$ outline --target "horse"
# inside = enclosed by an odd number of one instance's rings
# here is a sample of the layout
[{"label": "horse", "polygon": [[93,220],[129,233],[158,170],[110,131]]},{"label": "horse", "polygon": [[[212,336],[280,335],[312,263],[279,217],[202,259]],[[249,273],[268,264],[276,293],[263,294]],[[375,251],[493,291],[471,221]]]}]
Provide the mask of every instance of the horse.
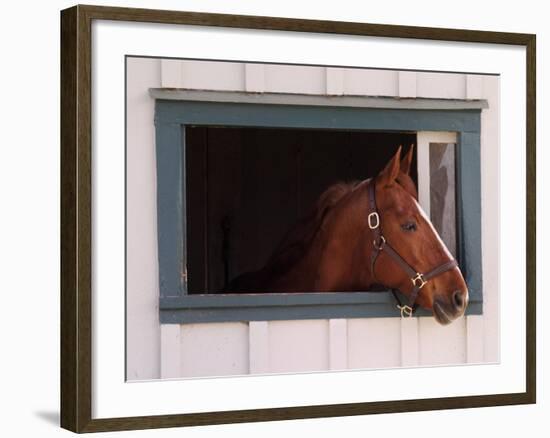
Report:
[{"label": "horse", "polygon": [[382,287],[398,290],[409,299],[409,305],[397,305],[409,317],[417,306],[431,311],[438,324],[446,325],[463,315],[468,303],[468,288],[459,267],[418,202],[417,189],[409,174],[413,155],[412,146],[402,160],[401,147],[376,176],[360,181],[333,184],[323,193],[310,213],[289,230],[263,267],[256,271],[244,273],[233,279],[223,293],[302,292],[333,292],[368,291],[374,287]]}]

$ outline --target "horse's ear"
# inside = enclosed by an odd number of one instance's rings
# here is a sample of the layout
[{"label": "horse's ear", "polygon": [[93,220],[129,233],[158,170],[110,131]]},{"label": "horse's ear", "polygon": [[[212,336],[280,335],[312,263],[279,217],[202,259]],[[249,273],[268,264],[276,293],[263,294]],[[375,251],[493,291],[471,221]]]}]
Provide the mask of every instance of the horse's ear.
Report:
[{"label": "horse's ear", "polygon": [[386,164],[385,168],[381,171],[378,177],[378,181],[384,186],[392,185],[396,179],[399,173],[400,169],[400,163],[401,147],[400,145],[397,151],[390,161]]},{"label": "horse's ear", "polygon": [[413,152],[414,144],[411,144],[409,150],[405,156],[401,161],[400,168],[401,172],[407,175],[410,173],[411,165],[413,157]]}]

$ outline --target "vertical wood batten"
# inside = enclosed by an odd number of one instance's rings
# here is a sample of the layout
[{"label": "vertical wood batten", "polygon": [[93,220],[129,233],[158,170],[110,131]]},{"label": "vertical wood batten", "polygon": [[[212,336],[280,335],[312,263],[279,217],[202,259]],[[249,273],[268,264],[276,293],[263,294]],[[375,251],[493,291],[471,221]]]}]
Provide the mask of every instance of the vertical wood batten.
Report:
[{"label": "vertical wood batten", "polygon": [[182,61],[178,60],[168,59],[160,59],[161,77],[161,87],[166,88],[183,88],[182,79]]},{"label": "vertical wood batten", "polygon": [[161,334],[160,350],[161,364],[161,379],[180,377],[181,373],[180,366],[181,329],[179,324],[161,324]]},{"label": "vertical wood batten", "polygon": [[347,319],[329,319],[329,370],[340,370],[347,369],[348,365],[347,327]]},{"label": "vertical wood batten", "polygon": [[269,323],[266,321],[251,321],[249,324],[249,370],[250,374],[266,373],[269,372]]}]

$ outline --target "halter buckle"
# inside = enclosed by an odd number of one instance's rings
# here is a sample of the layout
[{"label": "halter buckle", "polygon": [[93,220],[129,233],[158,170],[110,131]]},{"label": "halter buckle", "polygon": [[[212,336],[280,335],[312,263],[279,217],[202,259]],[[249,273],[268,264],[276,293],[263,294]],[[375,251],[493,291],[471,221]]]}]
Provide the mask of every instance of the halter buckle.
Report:
[{"label": "halter buckle", "polygon": [[396,307],[400,310],[401,318],[412,317],[413,315],[413,309],[411,306],[405,305],[396,305]]},{"label": "halter buckle", "polygon": [[415,277],[411,278],[411,279],[413,286],[419,288],[417,289],[421,289],[427,282],[424,277],[423,274],[419,273],[417,273]]},{"label": "halter buckle", "polygon": [[386,238],[385,240],[384,236],[380,235],[378,239],[379,240],[373,240],[373,246],[379,251],[381,251],[383,248],[386,242]]},{"label": "halter buckle", "polygon": [[368,215],[368,224],[370,229],[374,229],[378,228],[380,224],[380,220],[379,216],[377,212],[373,212]]}]

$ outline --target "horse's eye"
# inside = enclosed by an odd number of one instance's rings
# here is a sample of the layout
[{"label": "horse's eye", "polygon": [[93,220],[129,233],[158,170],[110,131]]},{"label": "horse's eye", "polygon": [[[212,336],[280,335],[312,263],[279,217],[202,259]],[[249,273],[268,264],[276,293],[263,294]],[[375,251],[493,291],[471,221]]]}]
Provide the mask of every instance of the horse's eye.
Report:
[{"label": "horse's eye", "polygon": [[413,222],[407,222],[400,227],[405,231],[411,232],[416,231],[417,227],[415,223]]}]

